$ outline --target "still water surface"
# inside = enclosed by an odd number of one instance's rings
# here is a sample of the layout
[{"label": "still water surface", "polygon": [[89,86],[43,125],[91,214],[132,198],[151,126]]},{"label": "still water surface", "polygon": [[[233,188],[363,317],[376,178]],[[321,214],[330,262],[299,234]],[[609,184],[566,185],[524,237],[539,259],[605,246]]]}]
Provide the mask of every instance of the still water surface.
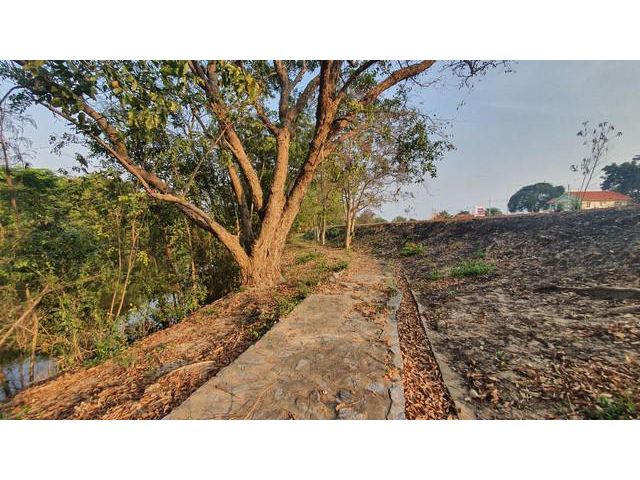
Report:
[{"label": "still water surface", "polygon": [[[0,387],[0,403],[9,397],[33,383],[44,380],[56,374],[57,370],[57,362],[49,357],[37,356],[34,369],[34,381],[29,383],[29,358],[20,357],[0,365],[0,369],[4,375],[4,379]],[[3,380],[2,376],[0,376],[0,381]]]}]

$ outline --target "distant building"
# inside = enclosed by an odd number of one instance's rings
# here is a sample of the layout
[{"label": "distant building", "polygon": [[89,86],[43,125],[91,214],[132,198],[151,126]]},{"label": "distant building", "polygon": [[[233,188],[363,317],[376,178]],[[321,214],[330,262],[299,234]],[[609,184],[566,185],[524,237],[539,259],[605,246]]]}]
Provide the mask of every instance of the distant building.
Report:
[{"label": "distant building", "polygon": [[629,205],[632,201],[631,197],[617,192],[609,191],[588,191],[584,192],[568,191],[559,197],[549,200],[549,204],[552,210],[556,211],[578,209],[586,209],[609,208]]},{"label": "distant building", "polygon": [[486,216],[486,211],[484,207],[482,206],[475,206],[473,213],[473,216],[478,217],[482,217]]}]

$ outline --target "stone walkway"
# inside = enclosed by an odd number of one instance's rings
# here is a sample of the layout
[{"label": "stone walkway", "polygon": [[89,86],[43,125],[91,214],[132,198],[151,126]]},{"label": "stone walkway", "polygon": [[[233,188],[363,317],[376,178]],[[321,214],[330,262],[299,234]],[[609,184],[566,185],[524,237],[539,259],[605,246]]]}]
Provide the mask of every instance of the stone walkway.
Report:
[{"label": "stone walkway", "polygon": [[401,376],[402,363],[394,314],[402,297],[392,287],[393,275],[368,259],[364,265],[360,264],[347,270],[321,293],[310,295],[287,317],[274,326],[266,335],[200,388],[165,418],[173,419],[404,419],[404,400]]}]

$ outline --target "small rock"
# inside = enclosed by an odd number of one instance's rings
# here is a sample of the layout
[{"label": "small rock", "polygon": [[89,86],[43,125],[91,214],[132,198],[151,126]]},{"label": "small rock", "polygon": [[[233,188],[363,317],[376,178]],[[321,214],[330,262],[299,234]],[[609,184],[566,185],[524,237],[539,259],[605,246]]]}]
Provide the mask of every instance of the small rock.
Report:
[{"label": "small rock", "polygon": [[384,394],[387,391],[385,387],[380,383],[376,382],[369,385],[367,387],[368,390],[374,393],[380,394]]},{"label": "small rock", "polygon": [[353,395],[348,391],[344,390],[340,390],[337,394],[336,398],[338,402],[343,403],[347,403],[351,401],[352,401]]},{"label": "small rock", "polygon": [[300,359],[296,365],[295,370],[300,370],[304,368],[309,365],[309,361],[305,359]]}]

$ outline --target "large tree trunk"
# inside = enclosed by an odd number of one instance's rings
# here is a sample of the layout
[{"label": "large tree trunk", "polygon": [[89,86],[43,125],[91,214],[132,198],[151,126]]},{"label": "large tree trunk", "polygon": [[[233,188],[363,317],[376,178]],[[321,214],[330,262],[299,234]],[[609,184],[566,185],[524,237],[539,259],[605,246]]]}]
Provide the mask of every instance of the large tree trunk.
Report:
[{"label": "large tree trunk", "polygon": [[247,265],[241,268],[241,280],[243,285],[254,287],[268,287],[281,282],[284,280],[281,272],[281,262],[286,240],[286,231],[283,236],[281,232],[276,232],[271,238],[265,239],[261,245],[254,249],[250,257]]}]

